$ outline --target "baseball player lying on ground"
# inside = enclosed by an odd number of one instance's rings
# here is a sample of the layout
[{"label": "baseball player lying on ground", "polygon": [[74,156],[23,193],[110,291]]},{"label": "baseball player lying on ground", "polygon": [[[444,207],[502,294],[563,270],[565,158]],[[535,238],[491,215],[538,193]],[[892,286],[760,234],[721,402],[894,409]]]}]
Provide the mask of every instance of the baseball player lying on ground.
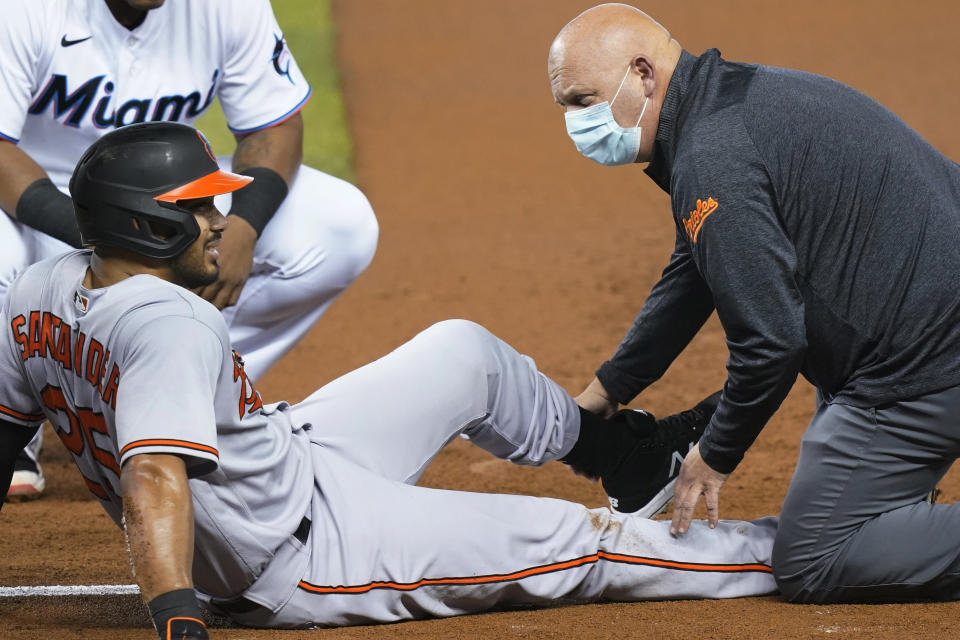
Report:
[{"label": "baseball player lying on ground", "polygon": [[[622,411],[609,421],[580,410],[568,393],[535,369],[535,364],[476,324],[456,319],[435,324],[389,355],[331,382],[297,405],[263,403],[231,346],[222,314],[191,291],[217,278],[219,240],[226,221],[213,204],[213,196],[243,187],[251,178],[220,171],[200,133],[184,124],[156,123],[126,126],[101,138],[82,157],[70,182],[83,241],[95,250],[70,252],[33,265],[13,284],[2,308],[0,348],[0,486],[9,481],[15,455],[45,418],[52,422],[94,495],[127,535],[135,576],[161,638],[207,638],[200,603],[242,625],[288,628],[355,624],[463,614],[514,603],[547,603],[561,597],[581,601],[750,596],[776,590],[769,564],[776,519],[719,523],[713,532],[700,521],[681,539],[669,535],[670,522],[647,520],[669,500],[671,466],[699,437],[717,402],[716,393],[692,409],[659,421],[643,411]],[[499,457],[530,466],[560,459],[586,475],[599,477],[617,510],[595,509],[556,499],[436,490],[413,486],[434,455],[459,434]]]}]

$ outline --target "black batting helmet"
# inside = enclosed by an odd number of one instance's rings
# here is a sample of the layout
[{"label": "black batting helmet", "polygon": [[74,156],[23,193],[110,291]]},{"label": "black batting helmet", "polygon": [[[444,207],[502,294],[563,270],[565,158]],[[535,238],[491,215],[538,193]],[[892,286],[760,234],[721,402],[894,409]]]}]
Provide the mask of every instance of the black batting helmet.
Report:
[{"label": "black batting helmet", "polygon": [[220,170],[208,142],[198,130],[186,125],[170,122],[157,122],[126,126],[106,134],[88,148],[76,166],[69,185],[83,245],[121,247],[149,257],[164,259],[178,255],[199,236],[200,230],[193,213],[177,205],[177,201],[212,196],[234,191],[248,184],[252,178]]}]

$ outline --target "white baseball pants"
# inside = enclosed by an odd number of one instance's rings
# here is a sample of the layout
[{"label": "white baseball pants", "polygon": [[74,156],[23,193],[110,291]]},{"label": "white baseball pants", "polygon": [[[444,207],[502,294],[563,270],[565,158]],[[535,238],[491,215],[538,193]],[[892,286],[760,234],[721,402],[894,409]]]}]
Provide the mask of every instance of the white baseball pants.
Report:
[{"label": "white baseball pants", "polygon": [[[333,302],[369,265],[376,249],[379,230],[373,210],[363,193],[351,183],[302,165],[286,198],[257,241],[253,261],[253,268],[236,305],[223,309],[233,347],[244,357],[245,370],[253,380],[257,380],[304,336]],[[215,203],[222,212],[229,211],[232,194],[215,197]],[[222,169],[230,170],[231,156],[220,156],[218,161]]]}]

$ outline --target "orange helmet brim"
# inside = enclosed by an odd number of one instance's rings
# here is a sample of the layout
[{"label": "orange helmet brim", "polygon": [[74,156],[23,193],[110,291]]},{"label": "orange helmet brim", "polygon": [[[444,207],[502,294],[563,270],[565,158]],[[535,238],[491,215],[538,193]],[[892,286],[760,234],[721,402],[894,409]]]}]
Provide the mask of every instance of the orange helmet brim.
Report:
[{"label": "orange helmet brim", "polygon": [[154,197],[156,201],[173,203],[182,200],[210,197],[235,191],[249,184],[254,178],[229,172],[218,170],[186,184]]}]

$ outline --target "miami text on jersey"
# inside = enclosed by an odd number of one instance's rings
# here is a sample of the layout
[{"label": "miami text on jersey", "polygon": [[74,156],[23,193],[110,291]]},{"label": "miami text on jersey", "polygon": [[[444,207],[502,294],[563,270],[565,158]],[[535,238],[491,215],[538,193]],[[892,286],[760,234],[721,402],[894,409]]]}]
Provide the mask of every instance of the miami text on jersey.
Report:
[{"label": "miami text on jersey", "polygon": [[180,121],[184,113],[190,118],[195,118],[209,107],[213,99],[220,71],[215,69],[207,95],[203,98],[198,90],[185,95],[174,94],[162,96],[156,99],[130,99],[115,109],[110,108],[116,84],[102,75],[90,79],[71,91],[67,76],[60,74],[52,74],[45,87],[27,111],[33,115],[43,114],[52,107],[54,120],[64,117],[63,124],[78,128],[89,112],[92,123],[98,128],[117,127],[148,121]]},{"label": "miami text on jersey", "polygon": [[115,362],[107,376],[107,365],[111,353],[97,340],[80,331],[74,330],[57,316],[49,312],[31,311],[28,319],[22,314],[12,318],[11,325],[14,339],[19,344],[21,358],[25,361],[32,357],[42,357],[54,359],[67,371],[73,371],[76,376],[84,379],[97,390],[104,402],[114,409],[120,378],[120,370]]}]

